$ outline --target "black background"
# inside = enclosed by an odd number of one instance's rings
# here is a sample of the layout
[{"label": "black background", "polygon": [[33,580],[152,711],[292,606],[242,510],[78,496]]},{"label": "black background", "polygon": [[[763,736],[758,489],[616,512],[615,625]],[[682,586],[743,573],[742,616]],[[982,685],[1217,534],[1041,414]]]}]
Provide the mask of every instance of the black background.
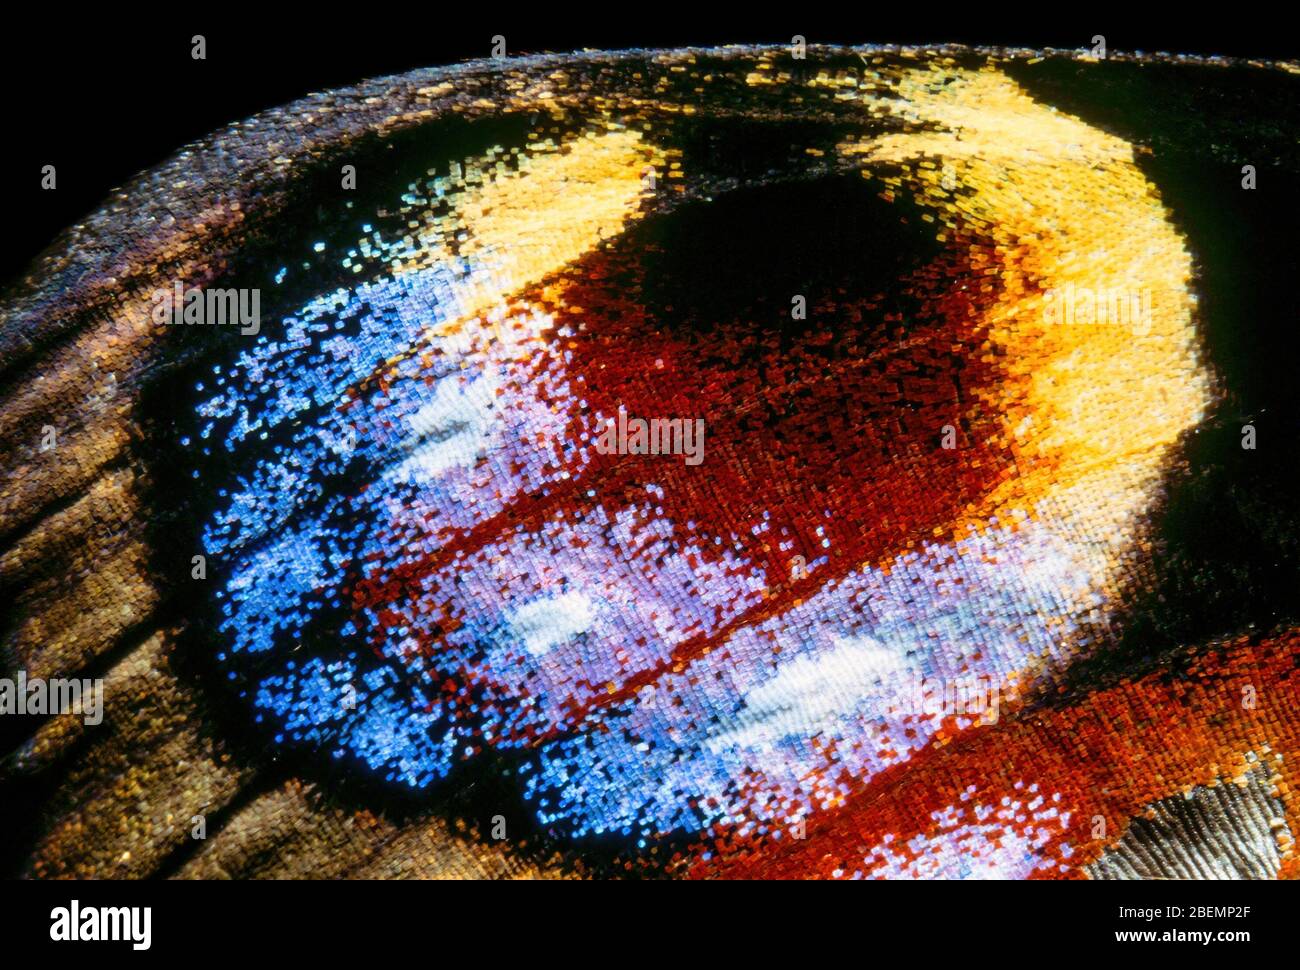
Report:
[{"label": "black background", "polygon": [[[883,953],[928,967],[949,962],[1017,961],[1032,966],[1069,957],[1126,956],[1128,966],[1204,965],[1231,966],[1280,958],[1287,950],[1292,893],[1284,883],[1099,882],[1059,884],[1049,893],[1033,882],[985,883],[977,892],[962,882],[883,882],[839,888],[756,883],[741,884],[587,883],[457,883],[454,887],[368,882],[178,882],[95,882],[32,882],[0,918],[0,938],[9,954],[63,962],[107,957],[132,966],[142,959],[176,966],[201,954],[204,965],[249,957],[346,967],[352,960],[391,960],[407,954],[435,965],[466,956],[491,967],[526,962],[604,967],[687,958],[692,965],[771,963],[774,951],[822,962],[864,966]],[[50,942],[51,909],[68,906],[73,898],[84,907],[150,906],[152,938],[151,950],[137,953],[125,942]],[[1249,942],[1116,942],[1116,931],[1248,932]],[[1189,909],[1230,906],[1238,915],[1192,919]],[[1120,907],[1161,909],[1160,919],[1119,918]],[[1167,919],[1168,906],[1181,907],[1183,918]]]}]

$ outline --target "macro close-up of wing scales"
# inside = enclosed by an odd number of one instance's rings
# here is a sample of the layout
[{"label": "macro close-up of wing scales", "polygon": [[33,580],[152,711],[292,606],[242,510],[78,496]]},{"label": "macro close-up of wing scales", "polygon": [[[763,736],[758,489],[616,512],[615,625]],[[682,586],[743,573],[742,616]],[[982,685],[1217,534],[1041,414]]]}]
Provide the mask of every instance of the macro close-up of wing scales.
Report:
[{"label": "macro close-up of wing scales", "polygon": [[[0,295],[0,715],[0,796],[5,874],[23,880],[785,879],[1288,880],[1300,875],[1300,491],[1296,484],[1300,62],[1284,58],[1057,48],[980,44],[840,45],[793,42],[533,53],[513,50],[331,86],[177,140],[18,265]],[[185,28],[187,61],[229,55]],[[45,191],[75,177],[51,155]]]}]

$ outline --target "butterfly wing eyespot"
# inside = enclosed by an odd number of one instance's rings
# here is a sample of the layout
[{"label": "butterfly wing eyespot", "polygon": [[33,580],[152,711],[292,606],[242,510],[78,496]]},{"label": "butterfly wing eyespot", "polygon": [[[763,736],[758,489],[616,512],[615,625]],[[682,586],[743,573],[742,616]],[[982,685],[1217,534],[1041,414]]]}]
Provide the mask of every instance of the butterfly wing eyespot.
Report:
[{"label": "butterfly wing eyespot", "polygon": [[[855,101],[864,135],[832,146],[849,175],[824,174],[812,191],[750,183],[704,203],[671,124],[634,134],[617,124],[528,154],[516,167],[493,168],[493,156],[460,161],[462,175],[407,189],[412,237],[368,240],[382,254],[363,283],[286,315],[284,339],[265,338],[239,358],[228,387],[199,406],[228,450],[247,449],[259,427],[276,432],[283,444],[256,462],[205,532],[210,551],[237,563],[224,591],[231,659],[292,654],[322,599],[344,604],[330,635],[348,646],[338,658],[291,659],[258,684],[252,703],[283,726],[276,739],[337,748],[391,781],[424,789],[491,749],[527,752],[537,767],[522,783],[546,823],[579,836],[627,830],[643,838],[741,816],[768,827],[793,808],[812,815],[833,771],[864,781],[954,726],[895,701],[979,634],[962,670],[1001,687],[1032,677],[1034,666],[1082,634],[1069,601],[1047,609],[1046,592],[1072,588],[1076,604],[1104,594],[1116,552],[1078,546],[1071,532],[1105,533],[1141,508],[1168,444],[1197,420],[1208,393],[1192,353],[1187,254],[1124,142],[1037,103],[996,70],[951,70],[943,79],[906,70],[883,70]],[[1142,343],[1121,327],[1050,326],[1039,311],[1043,292],[1092,285],[1103,291],[1128,284],[1158,291]],[[874,248],[855,224],[906,204],[920,226],[902,241],[927,254],[876,291],[862,288],[860,267]],[[706,461],[593,446],[653,417],[700,422]],[[773,279],[708,280],[695,264],[751,230],[772,253],[736,253],[742,263],[769,266]],[[788,268],[822,290],[798,333],[777,312]],[[817,226],[841,252],[797,252],[818,243],[788,213],[821,202],[854,215],[821,214]],[[926,124],[924,132],[873,132],[869,120],[880,109]],[[664,212],[646,209],[666,168],[686,195]],[[1177,374],[1175,395],[1126,380],[1128,370]],[[966,448],[937,452],[930,439],[950,421],[961,424]],[[357,461],[366,473],[351,491],[321,485]],[[759,224],[785,210],[787,242]],[[250,408],[244,396],[271,381],[277,392]],[[882,205],[862,176],[883,184],[893,201]]]},{"label": "butterfly wing eyespot", "polygon": [[[320,106],[284,108],[295,135],[271,140],[264,120],[241,137],[283,145],[265,161],[305,180],[237,210],[186,205],[137,259],[151,283],[260,292],[261,324],[246,331],[147,327],[148,286],[119,293],[122,317],[81,334],[51,373],[93,352],[96,384],[82,426],[58,430],[70,468],[113,469],[140,441],[167,438],[167,461],[141,462],[140,503],[165,479],[190,523],[167,540],[205,565],[186,582],[190,648],[207,650],[265,752],[313,778],[355,777],[424,806],[481,785],[514,800],[547,846],[659,868],[694,874],[1037,875],[1079,872],[1118,842],[1082,834],[1087,801],[1065,762],[1036,767],[1043,736],[1020,715],[1072,668],[1114,647],[1111,618],[1150,570],[1141,555],[1171,455],[1217,403],[1198,336],[1191,247],[1126,138],[1030,95],[1009,60],[813,50],[828,67],[789,71],[779,52],[746,50],[620,57],[655,70],[603,73],[588,59],[396,79],[340,145],[317,141],[293,119]],[[182,417],[159,421],[159,399],[144,392],[153,360],[183,376]],[[1086,699],[1078,715],[1102,719],[1163,689],[1148,684]],[[1191,674],[1192,703],[1209,716],[1208,682],[1243,674],[1237,655]],[[147,610],[181,587],[174,579],[130,586],[131,609]],[[125,564],[163,557],[154,531],[140,536]],[[1277,685],[1289,640],[1261,660],[1260,680]],[[375,179],[368,152],[400,157],[397,180]],[[16,400],[24,419],[58,396],[42,388]],[[1221,738],[1187,731],[1189,750],[1217,752]],[[366,106],[382,95],[363,87],[337,97]],[[233,775],[204,796],[218,802],[241,784]],[[907,789],[877,813],[872,792]],[[133,613],[104,642],[147,622]],[[1043,718],[1068,736],[1070,713]]]}]

